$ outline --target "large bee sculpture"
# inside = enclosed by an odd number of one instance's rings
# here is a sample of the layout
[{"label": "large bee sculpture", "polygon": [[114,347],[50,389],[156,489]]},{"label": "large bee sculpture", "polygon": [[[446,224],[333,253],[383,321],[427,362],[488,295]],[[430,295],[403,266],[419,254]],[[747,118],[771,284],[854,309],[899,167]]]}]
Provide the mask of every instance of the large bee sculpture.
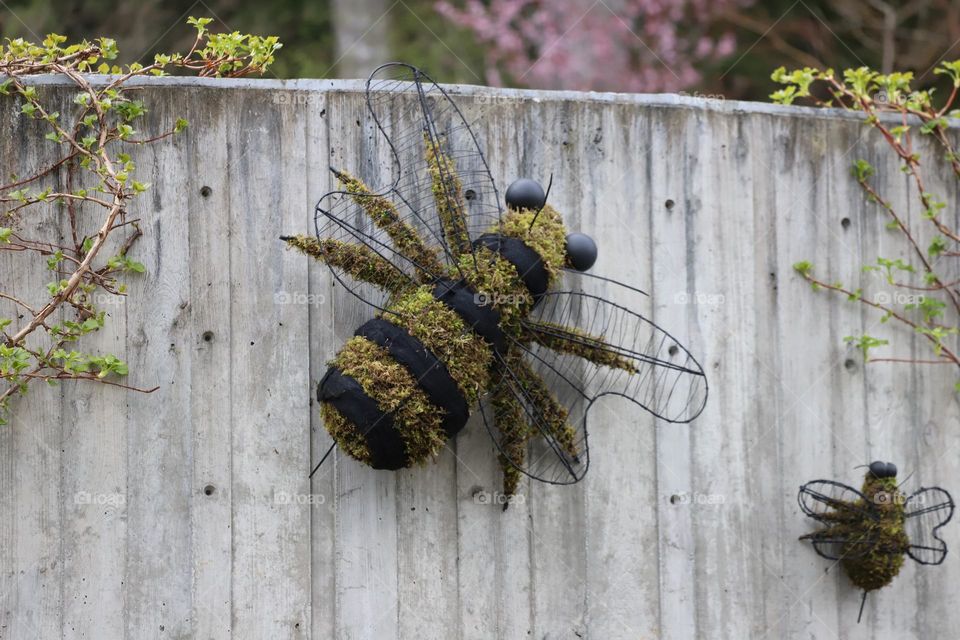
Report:
[{"label": "large bee sculpture", "polygon": [[877,461],[870,464],[860,491],[846,485],[828,480],[814,480],[802,486],[797,497],[803,512],[823,525],[820,530],[801,536],[800,540],[810,540],[820,556],[840,563],[853,584],[864,590],[858,617],[859,622],[867,594],[888,584],[896,577],[904,563],[905,554],[921,565],[940,565],[947,555],[947,544],[938,536],[938,530],[952,519],[955,505],[949,493],[940,487],[922,488],[908,496],[901,492],[897,480],[897,468],[893,463]]},{"label": "large bee sculpture", "polygon": [[[462,428],[477,405],[498,448],[506,497],[514,494],[522,473],[547,483],[568,484],[582,480],[589,463],[586,416],[593,402],[605,394],[620,394],[668,422],[690,422],[702,411],[708,393],[703,369],[684,347],[645,317],[594,294],[558,288],[565,273],[583,274],[597,258],[596,244],[584,234],[568,234],[561,215],[547,203],[541,185],[526,179],[515,181],[505,193],[506,211],[473,130],[450,96],[418,68],[392,62],[377,68],[366,83],[367,108],[376,128],[366,140],[368,153],[386,156],[394,173],[379,192],[342,170],[331,169],[342,187],[322,197],[316,208],[316,236],[282,237],[289,245],[327,264],[340,284],[376,310],[375,317],[362,325],[333,358],[316,391],[324,422],[337,447],[355,459],[378,469],[398,469],[429,462]],[[593,275],[592,282],[628,293],[636,290]]]}]

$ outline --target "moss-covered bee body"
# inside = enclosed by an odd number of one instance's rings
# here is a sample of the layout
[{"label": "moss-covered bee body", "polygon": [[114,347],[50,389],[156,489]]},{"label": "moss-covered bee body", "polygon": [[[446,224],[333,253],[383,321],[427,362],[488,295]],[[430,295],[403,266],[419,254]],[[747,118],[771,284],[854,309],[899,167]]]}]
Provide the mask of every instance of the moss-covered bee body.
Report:
[{"label": "moss-covered bee body", "polygon": [[798,498],[801,510],[823,526],[818,530],[801,536],[800,540],[809,540],[818,554],[825,558],[839,562],[852,583],[866,593],[886,586],[898,575],[907,556],[922,564],[941,564],[946,557],[947,546],[936,532],[952,518],[954,504],[949,493],[939,487],[923,488],[908,496],[899,490],[896,465],[888,462],[876,461],[870,464],[860,490],[829,480],[816,480],[801,486]]}]

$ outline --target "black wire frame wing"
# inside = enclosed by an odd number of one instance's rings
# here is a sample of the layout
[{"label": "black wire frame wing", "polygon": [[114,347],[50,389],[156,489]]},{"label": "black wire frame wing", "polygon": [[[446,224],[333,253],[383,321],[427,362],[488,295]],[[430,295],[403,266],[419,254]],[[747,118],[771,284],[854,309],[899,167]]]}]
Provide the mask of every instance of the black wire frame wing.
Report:
[{"label": "black wire frame wing", "polygon": [[863,520],[867,518],[874,520],[880,520],[875,507],[862,492],[845,484],[830,480],[820,479],[808,482],[801,486],[798,493],[798,503],[803,513],[815,520],[828,524]]},{"label": "black wire frame wing", "polygon": [[[861,491],[842,483],[824,479],[811,481],[801,486],[798,495],[798,503],[804,514],[825,525],[823,529],[801,536],[801,540],[809,540],[817,554],[826,559],[836,561],[863,557],[874,550],[878,541],[876,534],[870,530],[858,531],[848,525],[856,522],[877,521],[880,517],[875,507]],[[837,525],[843,525],[838,532]]]},{"label": "black wire frame wing", "polygon": [[[556,291],[545,294],[532,314],[523,323],[529,337],[535,338],[526,348],[537,370],[546,375],[558,376],[577,388],[577,392],[593,402],[608,394],[626,398],[659,419],[671,423],[689,423],[701,414],[706,404],[709,388],[703,368],[686,347],[670,333],[634,310],[595,294],[578,291]],[[597,361],[616,359],[622,366],[598,366]]]},{"label": "black wire frame wing", "polygon": [[[530,401],[531,390],[524,387],[522,374],[514,370],[505,358],[500,361],[500,377],[492,393],[507,391],[523,406],[526,425],[540,435],[521,456],[503,442],[503,430],[497,427],[502,418],[489,404],[481,405],[485,423],[501,454],[514,466],[533,479],[553,484],[572,484],[583,478],[589,467],[588,414],[595,403],[605,396],[614,395],[626,398],[655,416],[669,422],[690,422],[703,412],[708,393],[706,377],[700,364],[673,336],[637,312],[598,296],[576,291],[560,291],[545,294],[529,319],[524,321],[524,341],[514,341],[510,348],[522,352],[523,364],[535,373],[553,393],[557,404],[568,412],[567,422],[571,431],[563,443],[548,425],[548,421]],[[598,364],[615,360],[618,366]]]},{"label": "black wire frame wing", "polygon": [[920,488],[908,497],[904,505],[906,530],[910,543],[906,553],[914,560],[922,565],[939,565],[944,561],[947,554],[947,545],[937,532],[952,519],[956,507],[952,497],[947,491],[939,487]]},{"label": "black wire frame wing", "polygon": [[[408,64],[395,62],[381,65],[370,76],[366,85],[366,105],[372,126],[369,135],[386,146],[379,150],[387,165],[367,170],[384,178],[364,196],[352,195],[343,189],[331,191],[322,197],[316,206],[315,227],[317,236],[361,245],[379,256],[414,282],[419,272],[421,281],[450,276],[419,261],[394,243],[385,230],[373,224],[365,209],[365,202],[379,197],[394,207],[400,221],[416,230],[427,246],[436,251],[444,269],[461,270],[456,247],[451,246],[438,213],[438,199],[448,203],[452,214],[472,239],[496,225],[501,218],[500,196],[477,137],[468,119],[448,93],[421,70]],[[340,283],[358,298],[382,310],[388,296],[376,287],[350,278],[342,270],[334,268],[334,275]],[[435,185],[427,158],[429,152],[442,155],[449,161],[436,164],[442,178]],[[351,167],[337,167],[349,173]]]},{"label": "black wire frame wing", "polygon": [[800,540],[809,540],[817,554],[824,558],[832,561],[851,560],[861,558],[876,550],[879,538],[874,531],[865,531],[857,533],[850,532],[839,535],[827,529],[803,535]]}]

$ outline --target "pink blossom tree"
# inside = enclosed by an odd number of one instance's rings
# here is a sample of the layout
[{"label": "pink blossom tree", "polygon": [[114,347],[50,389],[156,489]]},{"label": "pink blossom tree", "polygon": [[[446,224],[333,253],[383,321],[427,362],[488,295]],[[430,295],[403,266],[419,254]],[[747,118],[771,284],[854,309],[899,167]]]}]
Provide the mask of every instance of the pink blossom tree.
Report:
[{"label": "pink blossom tree", "polygon": [[536,0],[440,0],[435,7],[447,19],[472,31],[486,50],[486,80],[493,85],[509,84],[541,88],[636,92],[678,91],[698,84],[702,79],[702,63],[714,63],[735,51],[735,40],[732,32],[720,25],[725,11],[751,4],[753,0]]}]

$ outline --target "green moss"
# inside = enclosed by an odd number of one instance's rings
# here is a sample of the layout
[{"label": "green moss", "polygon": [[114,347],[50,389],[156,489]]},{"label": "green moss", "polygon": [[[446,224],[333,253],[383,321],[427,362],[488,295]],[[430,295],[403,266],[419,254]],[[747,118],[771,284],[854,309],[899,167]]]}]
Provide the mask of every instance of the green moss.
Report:
[{"label": "green moss", "polygon": [[544,426],[566,453],[573,458],[577,458],[580,453],[576,444],[576,431],[569,425],[567,409],[562,406],[540,376],[521,358],[516,358],[512,363],[512,368],[532,405],[537,409],[544,421]]},{"label": "green moss", "polygon": [[638,370],[634,362],[617,354],[612,346],[604,340],[602,336],[594,336],[577,328],[546,322],[538,322],[526,324],[522,337],[523,341],[536,342],[552,350],[577,356],[599,365],[626,370],[631,373],[637,373]]},{"label": "green moss", "polygon": [[[898,574],[904,562],[904,555],[910,543],[904,527],[904,510],[905,496],[897,490],[896,478],[875,478],[868,472],[861,491],[867,499],[848,503],[849,509],[836,509],[826,514],[829,525],[818,533],[824,533],[830,538],[850,540],[841,551],[846,556],[841,563],[852,583],[866,591],[878,589],[890,583]],[[857,515],[865,510],[867,503],[873,506],[874,512],[880,515],[879,519]],[[871,546],[864,554],[864,541]]]},{"label": "green moss", "polygon": [[[478,247],[473,255],[460,256],[459,265],[470,288],[478,294],[480,303],[497,309],[501,317],[501,327],[508,332],[516,334],[519,330],[519,321],[528,315],[533,306],[534,300],[519,275],[515,266],[495,252],[485,247]],[[455,270],[450,274],[455,277]]]},{"label": "green moss", "polygon": [[431,177],[432,189],[438,213],[447,243],[454,256],[459,256],[471,253],[472,247],[469,235],[463,221],[463,213],[466,209],[462,196],[462,186],[454,165],[440,147],[440,143],[434,144],[425,132],[424,139],[428,169]]},{"label": "green moss", "polygon": [[905,496],[898,491],[896,477],[877,478],[867,472],[861,491],[867,499],[881,515],[878,521],[865,518],[860,522],[846,524],[855,527],[865,535],[867,539],[876,539],[876,543],[869,553],[861,557],[846,559],[841,562],[853,583],[867,592],[888,585],[898,574],[904,562],[904,554],[909,546],[909,540],[904,527],[905,516],[904,511]]},{"label": "green moss", "polygon": [[[525,210],[510,210],[503,218],[499,232],[507,236],[518,238],[540,256],[550,278],[550,284],[554,284],[561,274],[561,269],[566,265],[566,230],[561,217],[550,205],[545,205],[539,216],[535,211]],[[535,215],[537,221],[530,227]]]},{"label": "green moss", "polygon": [[541,430],[531,422],[520,400],[510,389],[517,386],[523,388],[527,401],[544,420],[540,426],[546,429],[561,448],[572,458],[578,458],[579,452],[576,443],[576,431],[569,425],[567,409],[561,405],[542,379],[523,359],[521,354],[514,352],[506,356],[511,370],[517,376],[513,384],[501,384],[493,396],[493,404],[500,436],[499,443],[501,451],[499,459],[504,478],[504,495],[509,496],[514,494],[522,474],[516,467],[524,465],[529,441],[542,436]]},{"label": "green moss", "polygon": [[340,414],[338,410],[331,404],[324,402],[321,406],[321,416],[325,427],[340,449],[356,460],[368,465],[372,463],[372,456],[367,446],[365,437],[355,426]]},{"label": "green moss", "polygon": [[491,350],[482,339],[466,326],[460,316],[433,297],[431,288],[423,285],[417,289],[399,297],[389,305],[388,312],[381,315],[394,323],[404,327],[446,366],[450,374],[471,405],[476,402],[480,394],[489,387],[489,371],[493,356]]},{"label": "green moss", "polygon": [[331,239],[319,239],[312,237],[299,235],[285,240],[289,245],[305,254],[334,267],[338,268],[357,280],[368,282],[393,293],[399,292],[410,286],[411,282],[408,275],[365,246],[347,243]]},{"label": "green moss", "polygon": [[407,455],[411,463],[422,464],[434,457],[441,451],[446,441],[446,435],[442,427],[443,411],[431,403],[409,371],[393,359],[388,350],[363,337],[355,336],[348,341],[331,363],[347,375],[358,381],[368,396],[376,402],[380,410],[391,415],[404,443]]},{"label": "green moss", "polygon": [[492,402],[500,435],[498,460],[503,473],[503,494],[507,497],[515,494],[523,474],[515,465],[522,466],[525,462],[528,443],[532,436],[523,408],[506,386],[502,386],[498,391],[493,394]]},{"label": "green moss", "polygon": [[420,268],[422,277],[426,279],[429,273],[435,274],[444,272],[435,250],[426,246],[415,229],[401,219],[394,204],[388,198],[371,193],[368,187],[359,179],[342,172],[337,172],[337,176],[346,191],[352,195],[354,201],[363,208],[377,226],[387,232],[399,253],[410,259]]}]

